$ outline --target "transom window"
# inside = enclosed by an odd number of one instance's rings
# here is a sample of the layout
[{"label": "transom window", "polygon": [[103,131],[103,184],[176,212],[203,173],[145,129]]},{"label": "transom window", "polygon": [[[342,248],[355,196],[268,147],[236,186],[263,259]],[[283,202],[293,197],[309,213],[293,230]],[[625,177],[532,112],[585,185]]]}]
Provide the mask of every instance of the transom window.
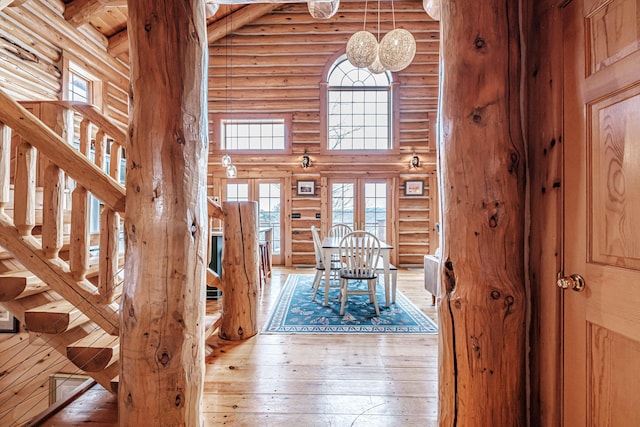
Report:
[{"label": "transom window", "polygon": [[387,72],[375,74],[363,68],[354,67],[343,55],[336,62],[328,74],[327,81],[327,149],[332,150],[388,150],[392,148],[391,116],[392,118],[391,74]]},{"label": "transom window", "polygon": [[220,121],[221,143],[221,148],[225,150],[284,150],[286,141],[285,118],[265,118],[263,119],[223,119]]}]

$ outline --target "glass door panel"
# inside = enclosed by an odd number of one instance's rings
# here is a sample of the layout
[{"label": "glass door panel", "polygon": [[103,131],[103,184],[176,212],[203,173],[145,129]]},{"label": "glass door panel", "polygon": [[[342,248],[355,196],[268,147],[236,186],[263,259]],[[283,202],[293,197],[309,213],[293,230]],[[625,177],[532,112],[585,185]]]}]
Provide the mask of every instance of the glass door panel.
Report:
[{"label": "glass door panel", "polygon": [[258,228],[272,228],[272,262],[275,264],[282,264],[284,260],[282,252],[283,245],[281,232],[282,222],[282,197],[281,184],[280,180],[236,179],[223,181],[224,192],[223,197],[224,201],[258,201]]},{"label": "glass door panel", "polygon": [[331,196],[330,204],[331,210],[330,216],[331,220],[329,227],[339,223],[347,224],[354,229],[365,230],[374,234],[383,241],[389,241],[388,230],[389,205],[388,196],[388,183],[386,179],[371,179],[356,178],[352,179],[335,179],[330,182]]},{"label": "glass door panel", "polygon": [[383,241],[387,240],[387,182],[364,182],[364,230],[370,232]]}]

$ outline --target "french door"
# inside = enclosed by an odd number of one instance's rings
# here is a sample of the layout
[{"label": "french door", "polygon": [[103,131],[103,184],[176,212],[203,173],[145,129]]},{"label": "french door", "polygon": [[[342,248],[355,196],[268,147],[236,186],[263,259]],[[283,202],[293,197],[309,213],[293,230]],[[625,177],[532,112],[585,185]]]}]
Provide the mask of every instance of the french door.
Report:
[{"label": "french door", "polygon": [[385,242],[390,242],[392,237],[390,230],[391,183],[389,179],[381,178],[332,178],[329,182],[329,198],[330,220],[329,227],[338,223],[345,223],[354,229],[369,231]]},{"label": "french door", "polygon": [[223,192],[222,197],[224,201],[258,201],[259,228],[272,228],[272,260],[273,264],[283,264],[284,257],[282,251],[283,246],[282,235],[282,184],[280,179],[231,179],[223,182]]}]

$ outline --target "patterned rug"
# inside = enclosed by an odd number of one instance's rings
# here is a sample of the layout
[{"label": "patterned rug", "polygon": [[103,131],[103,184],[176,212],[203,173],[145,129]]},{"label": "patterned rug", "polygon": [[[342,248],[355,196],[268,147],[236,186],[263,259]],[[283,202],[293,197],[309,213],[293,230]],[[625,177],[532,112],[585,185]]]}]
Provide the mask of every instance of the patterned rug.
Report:
[{"label": "patterned rug", "polygon": [[329,333],[333,334],[354,333],[365,333],[434,334],[438,332],[437,326],[433,321],[410,302],[401,292],[397,290],[396,303],[387,308],[384,302],[384,285],[379,283],[377,287],[377,297],[381,316],[375,316],[375,310],[366,295],[350,295],[346,305],[344,316],[339,316],[340,304],[338,297],[338,287],[330,287],[329,304],[326,308],[322,305],[324,298],[324,282],[323,280],[314,303],[312,299],[313,274],[290,274],[280,294],[269,320],[261,333],[267,334],[278,333],[306,333],[310,334]]}]

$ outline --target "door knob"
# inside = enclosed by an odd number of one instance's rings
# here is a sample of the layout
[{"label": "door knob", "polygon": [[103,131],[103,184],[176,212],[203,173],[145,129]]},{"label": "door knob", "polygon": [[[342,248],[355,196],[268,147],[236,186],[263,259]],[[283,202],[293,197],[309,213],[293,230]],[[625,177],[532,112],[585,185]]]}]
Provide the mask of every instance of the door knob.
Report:
[{"label": "door knob", "polygon": [[565,289],[570,288],[577,292],[581,292],[586,288],[586,284],[583,278],[578,274],[573,274],[567,277],[562,275],[562,272],[558,272],[557,281],[556,283],[559,288]]}]

